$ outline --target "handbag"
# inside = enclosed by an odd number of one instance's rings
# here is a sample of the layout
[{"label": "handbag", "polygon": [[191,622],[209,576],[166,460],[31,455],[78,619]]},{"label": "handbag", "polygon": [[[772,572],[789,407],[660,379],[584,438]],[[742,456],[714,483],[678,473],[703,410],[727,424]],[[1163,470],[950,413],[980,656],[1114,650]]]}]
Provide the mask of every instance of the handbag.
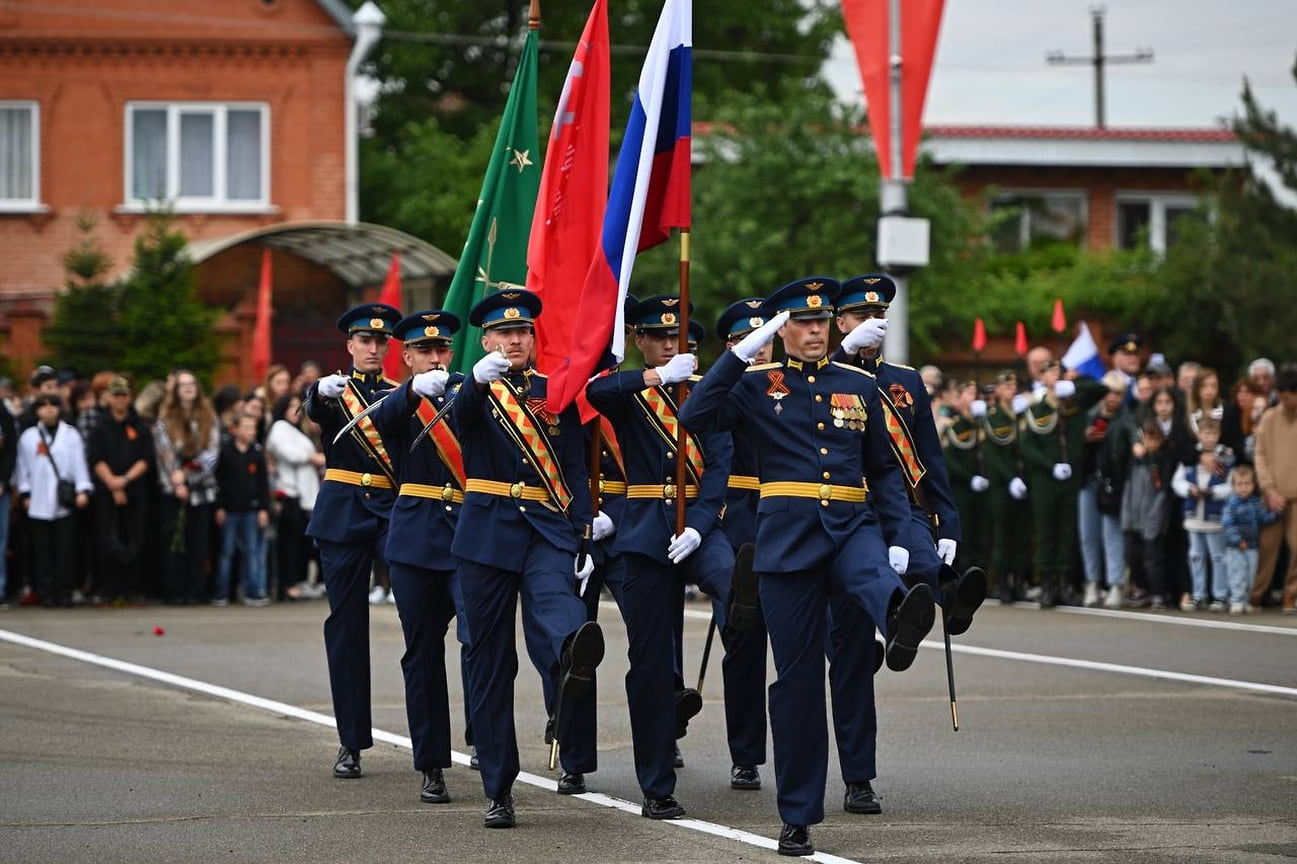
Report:
[{"label": "handbag", "polygon": [[68,509],[76,509],[77,490],[74,482],[62,478],[52,454],[52,441],[46,437],[44,429],[40,429],[40,435],[45,447],[46,455],[49,459],[56,478],[56,499],[59,506]]},{"label": "handbag", "polygon": [[1102,513],[1109,515],[1117,515],[1121,513],[1122,497],[1122,491],[1116,484],[1113,478],[1099,473],[1097,477],[1096,492],[1096,502],[1098,510]]}]

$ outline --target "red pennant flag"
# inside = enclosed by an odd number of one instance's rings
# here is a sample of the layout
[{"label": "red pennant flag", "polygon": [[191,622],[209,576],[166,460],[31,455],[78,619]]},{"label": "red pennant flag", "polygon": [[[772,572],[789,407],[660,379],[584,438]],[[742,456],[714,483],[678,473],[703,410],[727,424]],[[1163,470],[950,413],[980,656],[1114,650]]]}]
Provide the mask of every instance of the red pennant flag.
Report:
[{"label": "red pennant flag", "polygon": [[[393,253],[387,274],[378,301],[400,310],[402,300],[401,291],[401,276],[400,255],[399,251]],[[400,381],[405,378],[405,368],[403,360],[401,342],[395,339],[389,339],[388,351],[383,364],[383,375],[391,380]]]},{"label": "red pennant flag", "polygon": [[263,252],[250,358],[252,377],[254,382],[264,381],[271,359],[272,271],[270,248],[264,248]]},{"label": "red pennant flag", "polygon": [[[876,145],[882,177],[892,177],[890,83],[889,0],[843,0],[843,13],[848,34],[854,46],[868,106],[868,121]],[[913,176],[921,128],[922,113],[933,63],[944,4],[944,0],[907,0],[901,5],[902,94],[902,175],[909,180]]]},{"label": "red pennant flag", "polygon": [[1051,326],[1055,333],[1062,334],[1067,328],[1064,312],[1063,302],[1061,298],[1057,298],[1054,305]]},{"label": "red pennant flag", "polygon": [[985,347],[987,340],[984,323],[982,317],[976,317],[974,325],[974,329],[972,343],[972,349],[976,352],[981,352]]},{"label": "red pennant flag", "polygon": [[1017,321],[1016,328],[1015,351],[1019,356],[1025,356],[1029,349],[1025,325],[1022,321]]}]

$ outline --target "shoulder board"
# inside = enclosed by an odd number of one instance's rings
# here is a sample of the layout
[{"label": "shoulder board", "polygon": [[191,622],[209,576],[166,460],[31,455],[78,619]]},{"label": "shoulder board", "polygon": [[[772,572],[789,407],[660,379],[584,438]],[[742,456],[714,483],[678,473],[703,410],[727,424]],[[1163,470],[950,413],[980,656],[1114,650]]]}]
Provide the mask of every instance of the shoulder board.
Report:
[{"label": "shoulder board", "polygon": [[399,383],[384,377],[380,379],[382,383],[387,385],[391,388],[396,388],[400,386]]},{"label": "shoulder board", "polygon": [[839,361],[831,361],[834,366],[873,378],[876,376],[873,373],[850,364],[843,363]]},{"label": "shoulder board", "polygon": [[746,372],[764,371],[777,368],[782,368],[784,364],[780,362],[770,362],[768,363],[758,364],[747,367]]},{"label": "shoulder board", "polygon": [[689,377],[689,381],[692,383],[697,383],[703,380],[703,376],[696,374],[694,374]]},{"label": "shoulder board", "polygon": [[897,368],[912,371],[917,371],[914,367],[907,365],[888,361],[884,361],[884,364]]},{"label": "shoulder board", "polygon": [[533,369],[531,373],[531,377],[543,379],[547,379],[547,375]]}]

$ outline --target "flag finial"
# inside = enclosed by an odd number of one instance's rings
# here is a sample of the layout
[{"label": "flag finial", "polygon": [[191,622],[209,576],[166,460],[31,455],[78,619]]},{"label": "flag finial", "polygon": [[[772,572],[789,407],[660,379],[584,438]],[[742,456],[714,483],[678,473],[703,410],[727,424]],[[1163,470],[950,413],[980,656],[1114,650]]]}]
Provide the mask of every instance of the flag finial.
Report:
[{"label": "flag finial", "polygon": [[535,31],[540,29],[540,5],[539,0],[530,0],[529,16],[528,23],[529,29]]}]

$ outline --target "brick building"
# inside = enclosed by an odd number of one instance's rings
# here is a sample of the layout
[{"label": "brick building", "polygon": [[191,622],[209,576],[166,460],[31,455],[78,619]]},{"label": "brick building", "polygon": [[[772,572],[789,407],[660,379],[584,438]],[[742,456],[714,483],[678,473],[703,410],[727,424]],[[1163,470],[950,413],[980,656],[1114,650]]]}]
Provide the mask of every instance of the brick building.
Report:
[{"label": "brick building", "polygon": [[100,0],[83,4],[0,3],[0,297],[0,340],[15,372],[23,375],[43,354],[39,333],[65,280],[61,256],[78,241],[77,216],[85,211],[97,217],[95,236],[115,262],[114,277],[126,271],[149,207],[166,200],[176,215],[176,226],[190,239],[201,295],[208,304],[228,310],[218,325],[229,336],[218,380],[250,383],[246,363],[262,247],[273,248],[276,306],[272,341],[278,362],[296,363],[309,357],[331,365],[342,361],[331,321],[337,310],[378,290],[393,251],[401,251],[407,296],[420,298],[453,270],[454,260],[416,238],[354,221],[354,115],[347,116],[358,41],[355,19],[341,0]]}]

